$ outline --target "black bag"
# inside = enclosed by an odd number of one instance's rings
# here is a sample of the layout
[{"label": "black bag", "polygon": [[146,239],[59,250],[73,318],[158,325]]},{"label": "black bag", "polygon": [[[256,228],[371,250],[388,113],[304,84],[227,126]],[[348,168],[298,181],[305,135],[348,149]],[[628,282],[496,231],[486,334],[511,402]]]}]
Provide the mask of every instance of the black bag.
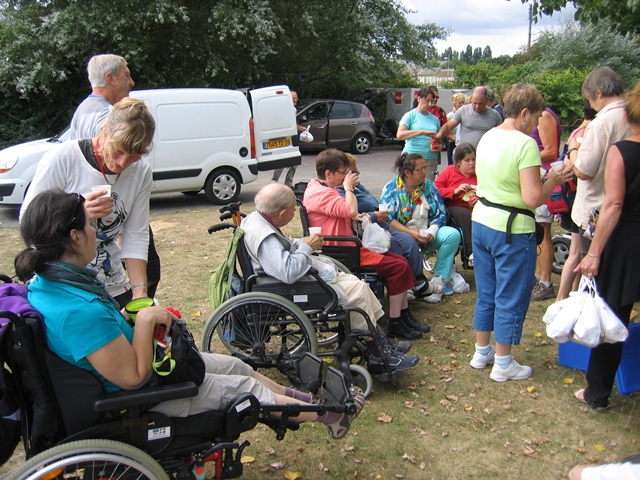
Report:
[{"label": "black bag", "polygon": [[174,320],[169,333],[171,341],[168,347],[154,337],[155,357],[152,363],[158,381],[162,384],[171,384],[189,381],[193,381],[198,386],[202,384],[205,376],[205,365],[200,353],[196,347],[194,338],[183,320]]},{"label": "black bag", "polygon": [[2,366],[0,373],[0,380],[2,384],[2,388],[0,388],[0,465],[2,465],[11,458],[16,447],[20,440],[22,432],[21,428],[19,403],[13,396],[8,386],[11,379],[11,373]]}]

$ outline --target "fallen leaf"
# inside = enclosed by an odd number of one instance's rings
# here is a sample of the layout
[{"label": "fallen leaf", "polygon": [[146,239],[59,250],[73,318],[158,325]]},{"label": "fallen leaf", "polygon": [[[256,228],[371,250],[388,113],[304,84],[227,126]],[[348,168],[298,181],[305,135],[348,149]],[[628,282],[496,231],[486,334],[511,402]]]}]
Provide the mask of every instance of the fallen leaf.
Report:
[{"label": "fallen leaf", "polygon": [[283,469],[286,464],[286,462],[276,462],[272,464],[271,463],[270,467],[276,470],[280,470]]},{"label": "fallen leaf", "polygon": [[594,447],[595,450],[599,452],[603,452],[607,450],[606,446],[601,444],[595,444]]},{"label": "fallen leaf", "polygon": [[463,339],[459,342],[462,344],[468,345],[466,344],[470,343],[465,339]]},{"label": "fallen leaf", "polygon": [[414,456],[408,455],[406,452],[402,457],[403,460],[407,460],[412,463],[415,464],[417,463]]},{"label": "fallen leaf", "polygon": [[288,480],[298,480],[302,478],[302,474],[299,472],[285,471],[284,473],[284,477]]},{"label": "fallen leaf", "polygon": [[534,337],[536,338],[540,338],[542,337],[542,333],[538,332],[535,332]]},{"label": "fallen leaf", "polygon": [[255,460],[255,458],[251,456],[242,456],[241,459],[241,463],[244,464],[253,463]]},{"label": "fallen leaf", "polygon": [[193,317],[197,317],[197,318],[202,316],[201,312],[199,311],[197,311],[193,313],[192,314]]},{"label": "fallen leaf", "polygon": [[461,315],[456,313],[454,313],[454,317],[457,318],[461,318]]},{"label": "fallen leaf", "polygon": [[381,413],[378,417],[378,421],[384,423],[391,423],[392,421],[392,417],[389,415],[385,413]]},{"label": "fallen leaf", "polygon": [[473,410],[473,406],[467,406],[466,408],[465,406],[465,411],[469,411],[468,412]]},{"label": "fallen leaf", "polygon": [[527,387],[527,392],[531,394],[536,392],[537,390],[538,389],[534,386],[531,386]]},{"label": "fallen leaf", "polygon": [[445,328],[448,329],[454,329],[456,328],[455,325],[445,325]]},{"label": "fallen leaf", "polygon": [[563,381],[564,384],[570,385],[574,383],[574,379],[572,378],[564,378]]},{"label": "fallen leaf", "polygon": [[462,303],[460,300],[454,300],[454,304],[458,304],[458,305]]}]

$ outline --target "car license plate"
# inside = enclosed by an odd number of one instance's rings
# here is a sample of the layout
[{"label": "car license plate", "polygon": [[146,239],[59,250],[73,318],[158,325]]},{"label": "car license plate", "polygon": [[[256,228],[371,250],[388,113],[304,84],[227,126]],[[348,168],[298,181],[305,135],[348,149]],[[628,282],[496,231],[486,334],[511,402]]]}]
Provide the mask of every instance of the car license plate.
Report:
[{"label": "car license plate", "polygon": [[263,143],[263,149],[267,150],[270,149],[279,148],[289,146],[291,145],[291,139],[289,138],[284,138],[286,139],[281,139],[264,142]]}]

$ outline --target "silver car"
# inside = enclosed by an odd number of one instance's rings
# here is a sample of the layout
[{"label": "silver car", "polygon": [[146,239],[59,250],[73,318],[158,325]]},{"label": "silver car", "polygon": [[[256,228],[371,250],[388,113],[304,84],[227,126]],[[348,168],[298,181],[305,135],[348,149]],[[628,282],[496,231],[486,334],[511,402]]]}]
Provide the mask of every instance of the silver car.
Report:
[{"label": "silver car", "polygon": [[349,149],[357,154],[367,154],[376,140],[376,134],[374,118],[368,107],[360,103],[342,100],[308,99],[299,101],[297,105],[297,123],[302,126],[308,127],[314,139],[311,143],[300,142],[299,147],[301,151],[321,150],[328,148]]}]

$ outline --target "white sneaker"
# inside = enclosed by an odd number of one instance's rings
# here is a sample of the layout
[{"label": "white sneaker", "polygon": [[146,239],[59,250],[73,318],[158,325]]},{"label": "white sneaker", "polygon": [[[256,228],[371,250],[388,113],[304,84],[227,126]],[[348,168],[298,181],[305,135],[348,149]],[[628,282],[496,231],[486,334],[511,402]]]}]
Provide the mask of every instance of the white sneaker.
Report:
[{"label": "white sneaker", "polygon": [[494,363],[495,355],[495,349],[492,345],[488,354],[487,355],[483,355],[476,351],[473,356],[472,360],[470,362],[470,366],[476,369],[484,369],[488,365]]},{"label": "white sneaker", "polygon": [[528,366],[521,366],[517,361],[513,360],[507,369],[503,369],[495,363],[490,374],[491,379],[497,382],[504,382],[510,380],[522,380],[528,378],[532,375],[532,368]]},{"label": "white sneaker", "polygon": [[415,296],[412,289],[411,289],[407,291],[407,300],[415,300],[416,297]]},{"label": "white sneaker", "polygon": [[439,303],[442,299],[443,294],[441,293],[436,293],[423,297],[420,299],[428,303],[433,304]]}]

